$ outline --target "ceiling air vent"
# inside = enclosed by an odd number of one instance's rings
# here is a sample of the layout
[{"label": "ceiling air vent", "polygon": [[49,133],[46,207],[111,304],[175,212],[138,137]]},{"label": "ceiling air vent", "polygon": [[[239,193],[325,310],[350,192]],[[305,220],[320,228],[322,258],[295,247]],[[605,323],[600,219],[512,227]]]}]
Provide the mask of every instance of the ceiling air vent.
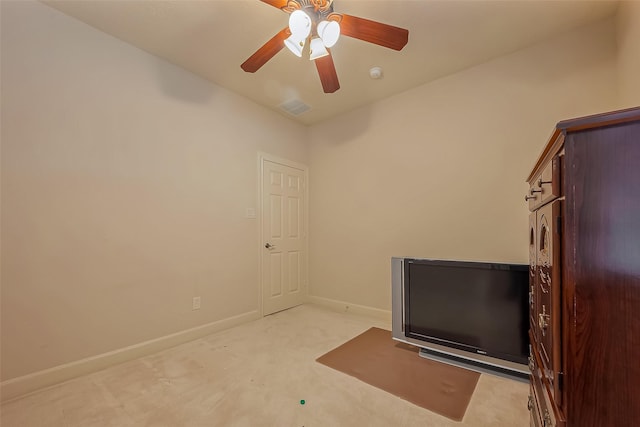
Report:
[{"label": "ceiling air vent", "polygon": [[281,104],[280,103],[280,108],[287,113],[292,115],[297,116],[311,109],[311,107],[303,102],[297,99],[292,99],[294,100],[287,101]]}]

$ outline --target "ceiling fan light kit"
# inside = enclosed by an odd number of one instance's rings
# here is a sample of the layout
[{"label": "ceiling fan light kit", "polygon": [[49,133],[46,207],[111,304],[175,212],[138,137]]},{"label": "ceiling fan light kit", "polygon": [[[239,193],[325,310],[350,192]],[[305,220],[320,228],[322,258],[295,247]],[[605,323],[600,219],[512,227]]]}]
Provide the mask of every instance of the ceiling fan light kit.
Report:
[{"label": "ceiling fan light kit", "polygon": [[345,14],[335,13],[333,9],[333,0],[260,0],[289,14],[289,25],[269,40],[244,62],[240,67],[247,72],[255,72],[267,62],[285,46],[297,56],[301,57],[306,41],[310,37],[310,60],[314,60],[325,93],[333,93],[340,88],[331,53],[327,50],[336,44],[341,35],[354,38],[399,51],[408,43],[408,30],[374,21]]},{"label": "ceiling fan light kit", "polygon": [[292,35],[284,41],[285,46],[293,53],[300,58],[302,56],[302,52],[304,47],[306,38],[301,39],[297,39],[294,35]]},{"label": "ceiling fan light kit", "polygon": [[305,42],[311,31],[311,20],[309,16],[301,10],[296,10],[291,13],[289,20],[289,31],[291,32],[291,36],[284,41],[285,46],[293,53],[297,56],[301,58]]},{"label": "ceiling fan light kit", "polygon": [[[307,13],[300,9],[292,11],[289,20],[289,30],[292,35],[285,40],[285,46],[293,53],[300,58],[306,41],[310,35],[312,28],[312,19]],[[317,37],[311,38],[310,47],[310,60],[314,60],[329,54],[326,48],[332,47],[338,40],[340,33],[340,29],[339,24],[335,21],[330,21],[323,20],[316,25],[316,31]]]},{"label": "ceiling fan light kit", "polygon": [[328,21],[324,20],[317,24],[317,32],[323,43],[326,48],[330,48],[334,46],[338,40],[340,35],[340,27],[337,21]]},{"label": "ceiling fan light kit", "polygon": [[322,41],[319,37],[314,37],[316,38],[312,38],[310,46],[310,60],[315,60],[325,56],[330,55]]},{"label": "ceiling fan light kit", "polygon": [[296,10],[291,13],[289,20],[289,28],[293,36],[295,36],[301,39],[308,37],[311,31],[311,19],[306,13],[301,10]]}]

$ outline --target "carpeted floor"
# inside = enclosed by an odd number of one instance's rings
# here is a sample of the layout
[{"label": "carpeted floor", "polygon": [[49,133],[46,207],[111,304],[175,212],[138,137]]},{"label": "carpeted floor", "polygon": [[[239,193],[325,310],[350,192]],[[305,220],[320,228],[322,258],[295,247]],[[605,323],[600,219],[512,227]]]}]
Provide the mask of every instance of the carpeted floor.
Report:
[{"label": "carpeted floor", "polygon": [[391,324],[348,313],[337,313],[312,305],[304,305],[158,353],[129,362],[43,390],[26,397],[3,404],[0,409],[1,427],[50,427],[136,426],[170,427],[259,426],[314,427],[353,426],[384,427],[421,426],[526,427],[530,423],[527,408],[528,384],[488,375],[481,375],[462,422],[454,421],[316,362],[319,357],[372,327],[389,329]]}]

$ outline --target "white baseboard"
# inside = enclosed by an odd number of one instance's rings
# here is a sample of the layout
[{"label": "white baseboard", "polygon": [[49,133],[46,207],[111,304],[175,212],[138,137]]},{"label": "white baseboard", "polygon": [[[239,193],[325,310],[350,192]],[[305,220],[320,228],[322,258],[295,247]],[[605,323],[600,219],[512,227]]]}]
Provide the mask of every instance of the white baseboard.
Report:
[{"label": "white baseboard", "polygon": [[165,336],[116,350],[65,364],[1,382],[0,387],[0,400],[4,402],[53,385],[121,363],[161,351],[186,342],[192,341],[228,328],[254,320],[259,319],[260,315],[257,310],[245,313]]},{"label": "white baseboard", "polygon": [[325,307],[335,311],[352,313],[366,316],[385,321],[391,322],[391,311],[351,303],[327,298],[309,295],[306,300],[310,303]]}]

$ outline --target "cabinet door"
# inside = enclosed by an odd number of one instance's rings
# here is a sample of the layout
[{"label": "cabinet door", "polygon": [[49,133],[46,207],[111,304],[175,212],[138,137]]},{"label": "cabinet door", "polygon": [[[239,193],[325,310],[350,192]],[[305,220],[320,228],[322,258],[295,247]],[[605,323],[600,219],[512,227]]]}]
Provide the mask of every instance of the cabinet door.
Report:
[{"label": "cabinet door", "polygon": [[561,201],[557,200],[542,207],[537,212],[537,241],[536,262],[538,274],[537,283],[536,321],[538,334],[537,341],[538,350],[541,358],[543,374],[550,386],[556,405],[561,405],[561,395],[558,380],[561,370],[561,282],[560,265],[561,243],[559,226],[561,217]]},{"label": "cabinet door", "polygon": [[537,256],[537,235],[538,233],[536,224],[537,216],[536,211],[529,214],[529,301],[530,323],[530,329],[535,343],[538,342],[539,336],[537,325],[537,288],[538,275],[536,258]]}]

